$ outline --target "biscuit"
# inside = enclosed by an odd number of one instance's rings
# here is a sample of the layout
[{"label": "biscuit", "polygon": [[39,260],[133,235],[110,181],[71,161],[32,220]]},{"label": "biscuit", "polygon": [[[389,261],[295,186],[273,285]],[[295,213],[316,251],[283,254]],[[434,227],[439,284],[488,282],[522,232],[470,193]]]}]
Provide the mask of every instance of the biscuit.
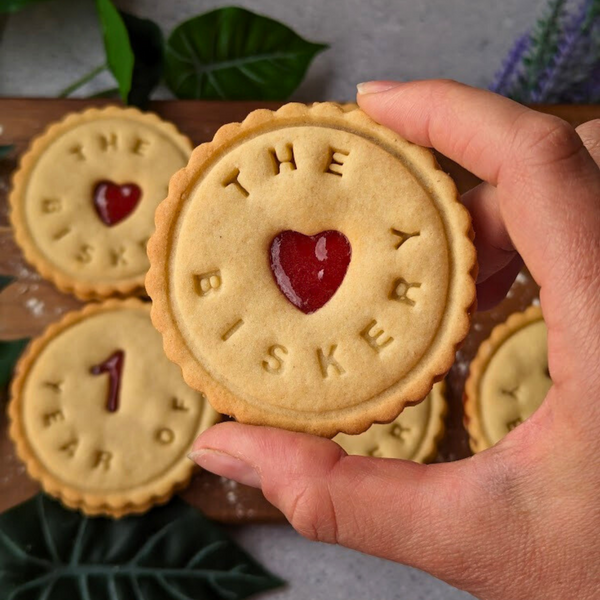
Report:
[{"label": "biscuit", "polygon": [[475,452],[485,450],[498,442],[510,431],[522,423],[540,406],[552,384],[548,369],[547,332],[540,307],[532,306],[524,312],[511,315],[506,322],[495,327],[488,339],[483,342],[470,366],[469,376],[466,382],[464,399],[465,425],[469,433],[471,449]]},{"label": "biscuit", "polygon": [[154,302],[151,319],[163,336],[166,354],[182,368],[187,384],[206,393],[214,408],[243,422],[269,425],[331,437],[340,432],[358,434],[375,422],[391,422],[405,406],[420,402],[453,364],[456,350],[467,334],[475,299],[476,257],[469,214],[459,201],[454,183],[438,166],[431,152],[408,142],[374,122],[360,110],[344,111],[338,104],[326,103],[312,105],[288,104],[277,111],[257,110],[240,123],[223,126],[212,141],[196,148],[187,167],[172,177],[169,196],[156,210],[156,231],[148,245],[151,266],[145,285]]},{"label": "biscuit", "polygon": [[131,108],[124,109],[112,106],[101,110],[92,109],[72,114],[52,125],[34,141],[22,158],[15,174],[9,200],[15,237],[27,260],[46,278],[63,291],[73,293],[82,300],[141,292],[148,267],[146,244],[154,228],[154,213],[157,205],[166,196],[169,177],[188,162],[192,144],[170,124],[151,114]]},{"label": "biscuit", "polygon": [[191,389],[183,382],[179,369],[165,357],[160,337],[151,324],[148,304],[134,298],[88,305],[83,310],[70,313],[32,342],[18,363],[11,388],[9,433],[31,477],[39,481],[46,492],[58,498],[66,505],[92,515],[101,514],[119,517],[126,514],[144,512],[154,504],[166,502],[175,491],[188,484],[194,466],[186,456],[196,436],[220,418],[201,394]]}]

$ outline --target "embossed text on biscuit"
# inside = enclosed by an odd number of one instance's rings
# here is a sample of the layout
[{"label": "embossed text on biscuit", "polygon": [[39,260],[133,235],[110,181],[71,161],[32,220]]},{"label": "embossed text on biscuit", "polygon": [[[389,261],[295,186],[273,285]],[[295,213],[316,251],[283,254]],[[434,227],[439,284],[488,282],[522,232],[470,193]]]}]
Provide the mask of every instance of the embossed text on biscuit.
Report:
[{"label": "embossed text on biscuit", "polygon": [[50,214],[54,213],[59,212],[63,209],[63,201],[59,198],[46,198],[42,200],[42,212],[46,214]]},{"label": "embossed text on biscuit", "polygon": [[218,291],[222,285],[222,278],[220,270],[217,269],[206,273],[194,275],[193,278],[195,292],[202,297],[207,296],[209,293]]},{"label": "embossed text on biscuit", "polygon": [[236,167],[222,182],[223,187],[227,188],[231,186],[235,187],[241,194],[246,199],[249,195],[249,191],[241,184],[239,180],[240,170]]},{"label": "embossed text on biscuit", "polygon": [[329,374],[330,368],[339,375],[344,375],[345,370],[335,357],[334,354],[337,348],[337,344],[331,345],[327,354],[324,353],[323,349],[318,348],[316,352],[321,372],[323,379],[328,378]]},{"label": "embossed text on biscuit", "polygon": [[349,156],[349,152],[348,152],[330,147],[329,150],[329,156],[325,172],[331,174],[342,177],[344,172],[343,167],[345,163],[346,158]]},{"label": "embossed text on biscuit", "polygon": [[226,341],[230,339],[244,324],[243,319],[238,319],[223,333],[221,337],[222,341]]},{"label": "embossed text on biscuit", "polygon": [[164,427],[157,430],[155,437],[158,442],[163,445],[168,445],[172,443],[175,439],[175,434],[171,428]]},{"label": "embossed text on biscuit", "polygon": [[271,148],[269,152],[273,160],[274,166],[274,173],[277,175],[282,173],[295,171],[297,168],[294,155],[293,145],[289,143],[277,148]]},{"label": "embossed text on biscuit", "polygon": [[383,329],[376,329],[377,324],[377,320],[372,320],[366,327],[361,330],[360,335],[375,352],[379,353],[393,342],[394,338],[390,336],[386,337]]},{"label": "embossed text on biscuit", "polygon": [[412,238],[420,236],[420,232],[408,233],[391,227],[391,233],[399,238],[396,243],[395,249],[398,249],[407,241]]},{"label": "embossed text on biscuit", "polygon": [[46,413],[43,415],[42,419],[45,427],[47,428],[54,424],[65,420],[63,411],[59,409],[52,412]]},{"label": "embossed text on biscuit", "polygon": [[414,288],[420,288],[422,283],[414,282],[411,283],[401,277],[394,281],[389,297],[393,300],[406,304],[410,306],[415,306],[416,301],[408,296],[409,291]]},{"label": "embossed text on biscuit", "polygon": [[277,374],[281,372],[284,366],[284,360],[283,356],[288,354],[288,350],[285,346],[278,344],[273,344],[268,350],[266,360],[262,360],[262,366],[265,371],[272,374]]}]

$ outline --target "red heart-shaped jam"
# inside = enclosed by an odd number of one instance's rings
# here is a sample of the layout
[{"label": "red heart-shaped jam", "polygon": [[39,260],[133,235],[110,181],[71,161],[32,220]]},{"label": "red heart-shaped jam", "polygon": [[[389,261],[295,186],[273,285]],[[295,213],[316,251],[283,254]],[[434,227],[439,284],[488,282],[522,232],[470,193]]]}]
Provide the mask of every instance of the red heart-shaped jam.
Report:
[{"label": "red heart-shaped jam", "polygon": [[335,230],[328,230],[312,236],[307,236],[291,230],[287,230],[278,234],[272,241],[270,247],[270,266],[279,289],[292,304],[306,314],[314,313],[328,302],[339,288],[346,274],[351,258],[351,246],[345,235]]},{"label": "red heart-shaped jam", "polygon": [[119,185],[107,180],[98,182],[93,191],[93,201],[97,214],[104,224],[110,227],[119,223],[131,214],[136,207],[141,197],[141,189],[136,184],[130,183]]}]

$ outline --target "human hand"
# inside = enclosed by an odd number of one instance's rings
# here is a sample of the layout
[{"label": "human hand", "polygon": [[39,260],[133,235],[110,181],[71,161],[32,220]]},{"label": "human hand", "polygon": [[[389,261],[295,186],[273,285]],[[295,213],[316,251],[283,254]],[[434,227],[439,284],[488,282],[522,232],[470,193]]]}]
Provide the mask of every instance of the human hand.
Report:
[{"label": "human hand", "polygon": [[371,117],[416,144],[433,147],[479,176],[484,182],[462,198],[472,214],[480,266],[478,297],[481,306],[488,307],[504,296],[524,261],[541,289],[541,304],[548,329],[549,367],[553,385],[539,411],[490,450],[458,462],[426,466],[399,460],[347,456],[335,442],[303,434],[226,422],[209,429],[195,442],[193,458],[202,468],[262,489],[267,499],[283,512],[297,531],[311,539],[335,543],[420,568],[485,600],[593,599],[600,589],[600,308],[600,121],[592,121],[575,130],[558,118],[542,115],[501,97],[449,81],[426,81],[413,83],[374,82],[361,86],[357,102]]}]

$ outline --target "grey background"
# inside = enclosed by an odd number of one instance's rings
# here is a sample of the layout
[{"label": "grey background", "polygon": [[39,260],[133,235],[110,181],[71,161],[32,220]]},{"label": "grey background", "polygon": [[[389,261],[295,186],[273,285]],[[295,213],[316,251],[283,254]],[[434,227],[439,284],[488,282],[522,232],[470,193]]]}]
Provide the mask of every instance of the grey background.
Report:
[{"label": "grey background", "polygon": [[[285,22],[309,40],[329,43],[331,48],[317,58],[294,98],[301,100],[353,100],[357,82],[378,78],[410,79],[415,78],[448,77],[486,88],[514,39],[534,22],[545,4],[544,0],[240,0],[233,2],[190,0],[117,0],[120,8],[158,21],[166,34],[180,21],[218,6],[237,4]],[[269,595],[269,599],[354,600],[456,600],[470,597],[418,571],[341,548],[307,542],[286,526],[256,526],[229,528],[234,537],[274,572],[290,582],[288,589]],[[92,2],[83,0],[55,0],[29,9],[5,21],[0,48],[0,96],[53,96],[103,61],[103,49]],[[98,80],[82,89],[80,95],[114,86],[110,76],[104,73]],[[168,90],[161,89],[156,97],[168,97]]]}]

